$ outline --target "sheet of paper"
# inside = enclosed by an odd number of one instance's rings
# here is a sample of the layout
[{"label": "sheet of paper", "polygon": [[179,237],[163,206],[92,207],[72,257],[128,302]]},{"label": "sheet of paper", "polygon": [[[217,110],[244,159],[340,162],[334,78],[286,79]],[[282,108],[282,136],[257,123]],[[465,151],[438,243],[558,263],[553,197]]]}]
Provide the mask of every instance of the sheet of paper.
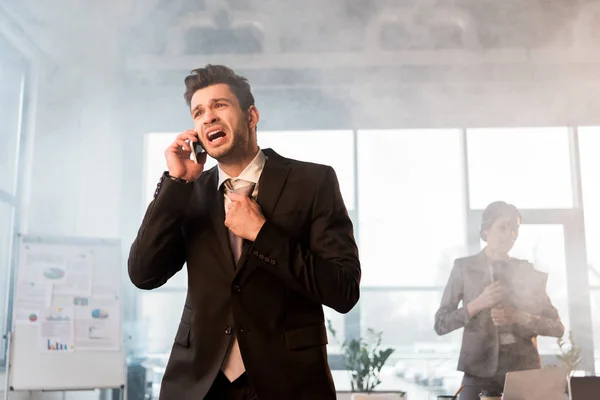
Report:
[{"label": "sheet of paper", "polygon": [[78,351],[119,351],[122,340],[120,329],[121,320],[120,301],[117,296],[101,298],[99,297],[89,297],[91,298],[77,297],[74,300],[75,318],[75,346]]},{"label": "sheet of paper", "polygon": [[19,271],[19,281],[24,282],[30,282],[47,283],[51,284],[61,281],[65,279],[67,259],[65,255],[45,248],[39,249],[25,246],[24,261]]},{"label": "sheet of paper", "polygon": [[53,285],[46,282],[30,282],[22,281],[17,283],[16,287],[14,305],[14,311],[13,318],[14,324],[37,324],[39,320],[40,310],[51,306]]},{"label": "sheet of paper", "polygon": [[40,314],[39,329],[39,347],[40,351],[45,353],[52,352],[65,352],[74,351],[74,306],[60,307],[48,308],[41,310]]},{"label": "sheet of paper", "polygon": [[53,294],[57,296],[90,296],[92,289],[92,255],[88,252],[62,248],[51,248],[43,247],[37,248],[26,247],[26,254],[25,265],[21,268],[19,280],[23,281],[53,284]]},{"label": "sheet of paper", "polygon": [[114,271],[119,269],[120,261],[118,253],[102,252],[98,251],[94,251],[91,253],[92,257],[93,278],[92,285],[92,296],[111,297],[119,295],[120,291],[119,277],[115,277]]},{"label": "sheet of paper", "polygon": [[21,281],[17,283],[14,307],[20,309],[20,308],[29,309],[41,309],[50,307],[51,305],[53,290],[53,284],[46,282],[35,282]]},{"label": "sheet of paper", "polygon": [[92,257],[89,253],[83,252],[78,252],[72,254],[68,259],[65,279],[62,281],[54,284],[54,295],[57,296],[63,295],[70,296],[87,296],[91,295],[92,287]]}]

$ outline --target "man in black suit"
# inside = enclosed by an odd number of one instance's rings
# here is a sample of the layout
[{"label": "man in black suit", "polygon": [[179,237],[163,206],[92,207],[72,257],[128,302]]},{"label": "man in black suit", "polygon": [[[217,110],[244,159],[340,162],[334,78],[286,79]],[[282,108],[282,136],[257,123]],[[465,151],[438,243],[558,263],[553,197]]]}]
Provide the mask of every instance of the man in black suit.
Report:
[{"label": "man in black suit", "polygon": [[[210,65],[193,71],[185,80],[187,100],[195,129],[181,133],[165,152],[168,169],[163,175],[130,251],[128,276],[139,289],[152,289],[161,286],[187,263],[188,277],[188,295],[161,387],[160,400],[236,399],[285,400],[304,399],[316,400],[337,398],[327,359],[327,338],[322,304],[346,314],[358,302],[361,271],[351,222],[343,202],[335,172],[332,167],[286,159],[269,149],[259,150],[256,133],[259,116],[248,82],[227,67]],[[197,162],[191,159],[192,143],[199,142],[207,152],[197,155]],[[207,153],[218,161],[218,167],[203,171]]]}]

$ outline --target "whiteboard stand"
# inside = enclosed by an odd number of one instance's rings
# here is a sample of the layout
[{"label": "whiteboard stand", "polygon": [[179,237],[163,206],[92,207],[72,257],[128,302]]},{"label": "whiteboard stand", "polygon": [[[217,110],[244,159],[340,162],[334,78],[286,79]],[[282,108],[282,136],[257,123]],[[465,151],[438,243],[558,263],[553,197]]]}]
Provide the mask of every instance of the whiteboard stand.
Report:
[{"label": "whiteboard stand", "polygon": [[[121,247],[120,239],[81,238],[28,235],[21,235],[12,279],[13,297],[18,295],[16,288],[22,273],[28,273],[28,256],[39,254],[65,260],[81,257],[92,257],[90,269],[91,279],[90,295],[82,295],[89,300],[90,308],[94,300],[107,299],[115,304],[106,306],[117,316],[120,348],[110,351],[83,351],[48,353],[41,353],[36,350],[39,344],[38,325],[15,323],[15,304],[11,309],[13,316],[9,322],[6,337],[7,348],[5,400],[7,400],[8,392],[33,391],[58,391],[63,392],[85,390],[109,390],[116,395],[115,390],[119,390],[119,398],[123,400],[127,369],[125,351],[122,341],[122,298],[120,276],[122,272]],[[53,307],[63,307],[73,303],[73,296],[82,296],[77,294],[58,294],[53,291],[52,300]],[[100,302],[98,307],[106,307]]]},{"label": "whiteboard stand", "polygon": [[[5,368],[5,378],[4,387],[3,400],[9,400],[9,393],[14,391],[10,384],[10,357],[12,332],[8,331],[3,337],[5,341],[7,350]],[[102,388],[105,390],[110,390],[110,400],[114,399],[113,393],[114,389],[119,391],[118,398],[120,400],[124,400],[125,386],[126,385],[122,385],[118,388]],[[67,390],[62,390],[62,392],[64,393],[73,389],[69,389]],[[49,390],[40,390],[43,392],[47,392]],[[61,390],[52,390],[53,391],[61,391]]]}]

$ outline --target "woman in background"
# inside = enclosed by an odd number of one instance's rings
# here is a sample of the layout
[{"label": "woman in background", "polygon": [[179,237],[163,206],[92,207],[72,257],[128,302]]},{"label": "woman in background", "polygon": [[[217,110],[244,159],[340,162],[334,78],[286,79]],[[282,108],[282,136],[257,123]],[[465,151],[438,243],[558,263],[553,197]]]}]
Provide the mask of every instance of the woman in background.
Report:
[{"label": "woman in background", "polygon": [[518,236],[521,217],[516,207],[504,202],[494,202],[487,206],[483,213],[479,235],[487,244],[479,254],[456,260],[443,294],[440,307],[435,316],[435,330],[440,336],[464,327],[461,349],[458,364],[458,370],[464,372],[463,382],[464,388],[460,395],[459,400],[477,400],[482,390],[502,393],[506,372],[541,368],[541,362],[537,347],[537,335],[563,337],[564,329],[557,311],[545,293],[538,295],[541,313],[534,315],[504,303],[505,289],[497,279],[497,275],[505,275],[515,268],[535,269],[529,262],[512,258],[508,255]]}]

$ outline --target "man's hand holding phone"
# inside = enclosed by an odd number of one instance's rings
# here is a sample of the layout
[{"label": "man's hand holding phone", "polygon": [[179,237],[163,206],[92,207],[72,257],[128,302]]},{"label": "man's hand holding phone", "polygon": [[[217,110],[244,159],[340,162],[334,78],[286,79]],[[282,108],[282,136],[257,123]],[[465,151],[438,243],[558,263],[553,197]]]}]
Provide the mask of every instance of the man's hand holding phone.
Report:
[{"label": "man's hand holding phone", "polygon": [[[171,176],[188,181],[194,181],[199,178],[203,170],[207,155],[206,152],[196,153],[195,148],[199,150],[202,148],[199,144],[199,140],[195,131],[191,130],[187,130],[177,136],[175,140],[165,151],[165,156],[169,173]],[[193,154],[194,159],[189,158]]]}]

